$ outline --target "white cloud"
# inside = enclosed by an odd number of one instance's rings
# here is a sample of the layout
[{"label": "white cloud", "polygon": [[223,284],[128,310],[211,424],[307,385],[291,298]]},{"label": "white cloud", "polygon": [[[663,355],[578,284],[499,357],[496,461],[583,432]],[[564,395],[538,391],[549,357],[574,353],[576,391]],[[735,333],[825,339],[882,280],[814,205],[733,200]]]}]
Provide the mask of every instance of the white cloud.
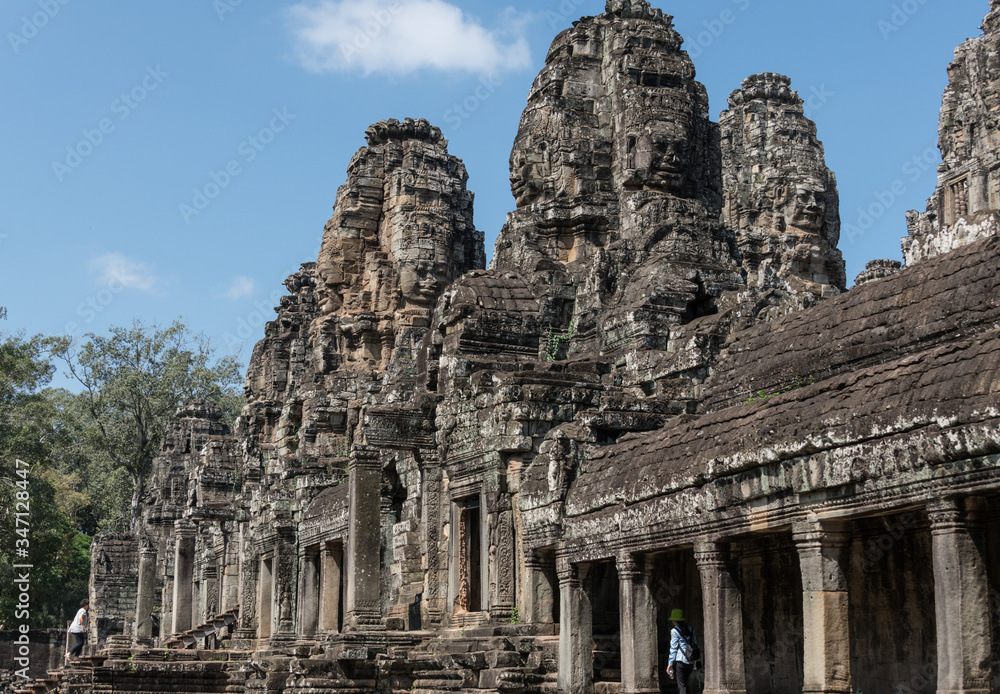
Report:
[{"label": "white cloud", "polygon": [[228,288],[225,292],[225,296],[230,299],[235,301],[253,295],[256,287],[253,279],[243,276],[238,276],[233,279]]},{"label": "white cloud", "polygon": [[502,15],[503,29],[489,30],[464,13],[460,8],[444,0],[305,0],[287,10],[290,26],[295,36],[297,57],[302,66],[311,72],[342,72],[359,71],[366,75],[377,72],[401,75],[425,68],[480,74],[494,74],[500,71],[522,69],[530,66],[530,50],[522,29],[528,16],[507,8]]},{"label": "white cloud", "polygon": [[154,275],[151,268],[144,263],[132,260],[119,253],[108,253],[94,259],[89,264],[90,271],[97,276],[97,280],[100,285],[113,289],[133,288],[146,293],[154,293],[161,279]]}]

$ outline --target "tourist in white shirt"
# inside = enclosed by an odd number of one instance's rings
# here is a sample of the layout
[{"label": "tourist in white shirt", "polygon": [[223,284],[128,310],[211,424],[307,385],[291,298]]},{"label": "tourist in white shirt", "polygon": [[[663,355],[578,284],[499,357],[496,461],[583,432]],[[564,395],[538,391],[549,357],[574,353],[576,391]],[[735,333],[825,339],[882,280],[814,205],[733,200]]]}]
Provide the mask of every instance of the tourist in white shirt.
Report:
[{"label": "tourist in white shirt", "polygon": [[65,657],[67,663],[79,656],[86,641],[86,635],[89,625],[88,611],[89,607],[89,600],[85,599],[80,603],[80,607],[70,626],[69,631],[75,638],[75,643]]}]

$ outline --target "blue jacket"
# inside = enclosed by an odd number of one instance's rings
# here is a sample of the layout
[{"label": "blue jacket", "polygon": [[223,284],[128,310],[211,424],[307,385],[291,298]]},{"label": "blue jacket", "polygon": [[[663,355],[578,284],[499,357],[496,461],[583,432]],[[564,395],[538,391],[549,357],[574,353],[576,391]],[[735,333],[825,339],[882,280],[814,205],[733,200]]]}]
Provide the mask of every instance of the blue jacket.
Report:
[{"label": "blue jacket", "polygon": [[[681,635],[679,626],[674,626],[671,631],[671,641],[668,665],[672,666],[677,662],[688,664],[692,664],[690,660],[684,655],[684,650],[681,646],[685,643]],[[692,649],[697,645],[697,640],[693,628],[687,626],[689,634],[687,641]]]}]

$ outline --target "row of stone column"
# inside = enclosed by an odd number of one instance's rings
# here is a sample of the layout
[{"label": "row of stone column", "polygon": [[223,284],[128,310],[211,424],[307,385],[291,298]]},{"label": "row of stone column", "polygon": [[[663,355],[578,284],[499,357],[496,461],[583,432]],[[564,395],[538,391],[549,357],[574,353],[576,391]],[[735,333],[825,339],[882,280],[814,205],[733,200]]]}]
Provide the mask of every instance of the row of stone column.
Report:
[{"label": "row of stone column", "polygon": [[[992,633],[987,567],[984,555],[985,528],[979,515],[984,503],[975,499],[949,500],[928,507],[932,537],[938,664],[938,692],[953,694],[989,694]],[[850,521],[822,522],[798,522],[793,528],[803,587],[803,633],[804,694],[851,694],[852,687],[848,576]],[[743,606],[737,564],[731,559],[727,542],[697,542],[694,551],[703,593],[704,629],[700,639],[704,656],[705,694],[747,694],[743,635]],[[653,591],[652,561],[642,556],[626,554],[616,559],[619,581],[622,694],[652,694],[660,691],[658,667],[657,606]],[[593,630],[591,598],[583,583],[590,566],[561,561],[558,568],[561,604],[559,688],[565,694],[591,694],[594,690]]]},{"label": "row of stone column", "polygon": [[[351,532],[346,546],[336,543],[324,543],[297,552],[295,547],[294,528],[280,523],[278,544],[269,555],[256,558],[259,568],[257,572],[241,570],[245,580],[252,576],[256,583],[257,611],[244,610],[241,616],[243,635],[252,638],[246,620],[256,613],[256,637],[284,639],[313,636],[320,630],[337,631],[341,619],[348,630],[378,628],[381,623],[378,572],[379,568],[378,499],[381,468],[377,456],[362,450],[352,459],[349,471]],[[171,611],[163,633],[178,634],[194,627],[194,577],[197,525],[182,518],[175,522]],[[156,549],[145,547],[140,550],[136,639],[142,642],[153,638],[152,614],[157,580]],[[298,610],[297,629],[293,630],[290,606],[285,605],[295,560],[298,567]],[[344,614],[342,619],[340,593],[345,551],[350,554],[352,573],[346,583]],[[223,585],[221,595],[242,594],[245,602],[249,596],[246,591]],[[235,606],[224,602],[220,607],[223,612]],[[229,579],[230,571],[222,574],[223,584]],[[265,577],[265,564],[270,565],[270,573]]]}]

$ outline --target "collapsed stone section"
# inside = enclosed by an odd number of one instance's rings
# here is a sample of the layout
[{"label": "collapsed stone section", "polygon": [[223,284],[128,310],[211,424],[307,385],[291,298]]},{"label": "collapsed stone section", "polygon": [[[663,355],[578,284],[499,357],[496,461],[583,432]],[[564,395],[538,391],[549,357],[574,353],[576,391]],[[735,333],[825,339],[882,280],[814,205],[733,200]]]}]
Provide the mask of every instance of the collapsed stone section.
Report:
[{"label": "collapsed stone section", "polygon": [[902,240],[904,261],[909,265],[984,238],[996,235],[1000,224],[997,211],[1000,207],[1000,73],[996,57],[1000,49],[1000,5],[992,0],[990,11],[983,22],[983,36],[970,39],[956,50],[955,59],[948,68],[949,84],[944,94],[939,127],[939,146],[944,162],[938,167],[938,183],[935,193],[928,201],[926,213],[907,212],[908,236]]},{"label": "collapsed stone section", "polygon": [[805,116],[801,97],[791,87],[790,78],[773,73],[764,73],[748,77],[729,99],[730,109],[721,115],[724,196],[723,220],[736,231],[744,270],[750,288],[776,288],[796,296],[799,304],[808,305],[816,298],[832,296],[846,289],[845,263],[837,246],[840,234],[839,199],[835,175],[826,166],[822,143],[817,138],[816,124]]},{"label": "collapsed stone section", "polygon": [[870,261],[866,265],[866,269],[855,278],[855,286],[861,286],[870,282],[885,278],[891,276],[897,272],[903,267],[900,261],[883,259]]}]

